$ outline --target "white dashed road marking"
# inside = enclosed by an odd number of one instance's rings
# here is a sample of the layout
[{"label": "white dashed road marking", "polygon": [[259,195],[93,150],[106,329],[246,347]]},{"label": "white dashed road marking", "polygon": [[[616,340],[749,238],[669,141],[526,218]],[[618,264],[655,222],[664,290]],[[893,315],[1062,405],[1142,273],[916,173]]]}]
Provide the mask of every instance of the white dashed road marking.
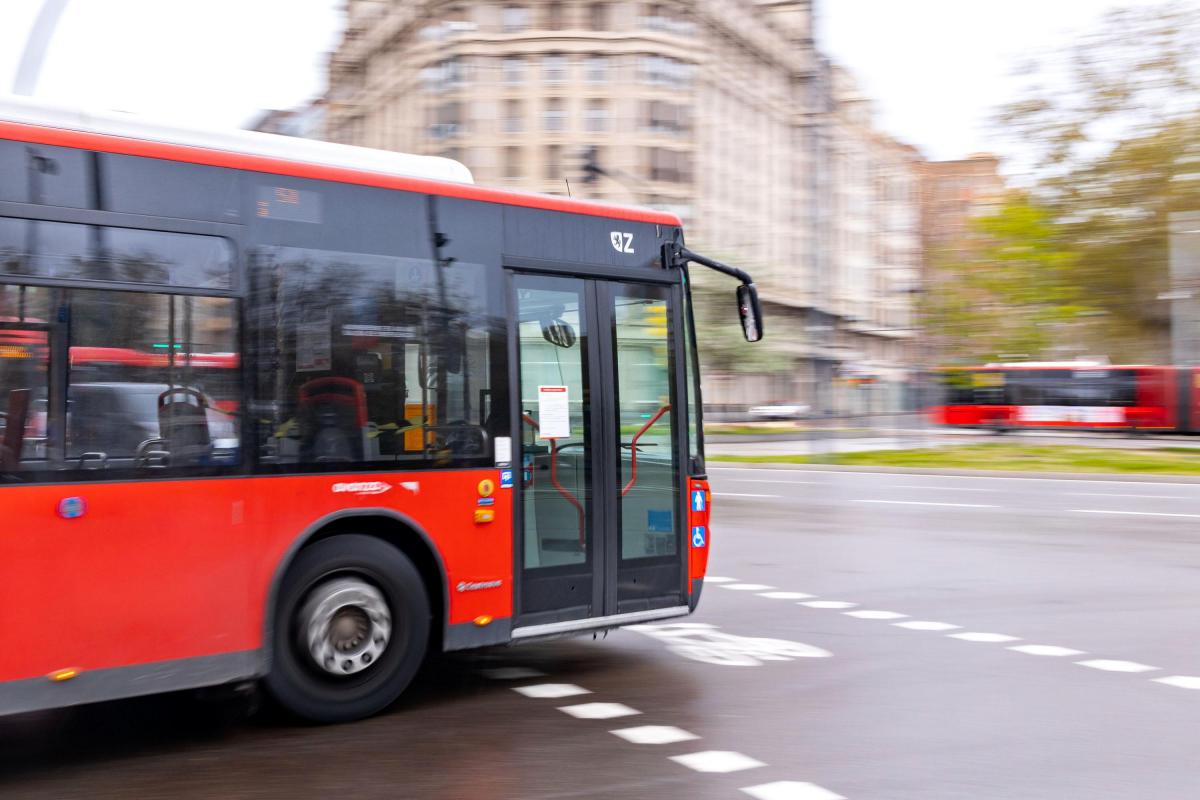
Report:
[{"label": "white dashed road marking", "polygon": [[1000,506],[991,504],[981,504],[959,503],[914,501],[888,500],[876,499],[859,499],[852,502],[875,504],[905,505],[918,506],[948,507],[961,508],[1000,508]]},{"label": "white dashed road marking", "polygon": [[669,744],[698,739],[697,735],[676,727],[668,726],[650,725],[613,730],[609,732],[629,742],[636,744],[656,745]]},{"label": "white dashed road marking", "polygon": [[814,595],[798,592],[786,591],[773,591],[769,592],[763,592],[758,595],[770,599],[789,600],[797,600],[813,598]]},{"label": "white dashed road marking", "polygon": [[1019,641],[1021,637],[1017,637],[1003,634],[982,632],[965,632],[959,633],[946,634],[948,637],[958,639],[965,641],[987,643],[1004,643],[1008,642]]},{"label": "white dashed road marking", "polygon": [[674,761],[699,772],[712,773],[725,773],[745,770],[765,766],[765,763],[740,753],[729,751],[703,751],[695,753],[669,757]]},{"label": "white dashed road marking", "polygon": [[932,621],[910,621],[904,622],[893,623],[894,626],[911,630],[928,631],[945,631],[958,629],[962,626],[947,623]]},{"label": "white dashed road marking", "polygon": [[846,609],[856,607],[857,603],[842,601],[829,601],[818,600],[814,601],[809,601],[798,603],[809,608],[822,609]]},{"label": "white dashed road marking", "polygon": [[588,690],[572,684],[550,683],[546,684],[538,684],[521,687],[515,687],[514,691],[531,698],[560,698],[592,693]]},{"label": "white dashed road marking", "polygon": [[1076,509],[1070,509],[1072,513],[1123,515],[1161,517],[1186,518],[1200,518],[1200,514],[1172,513],[1110,510]]},{"label": "white dashed road marking", "polygon": [[1101,659],[1097,660],[1088,660],[1075,662],[1079,665],[1099,670],[1115,672],[1138,673],[1158,670],[1160,668],[1135,662],[1119,660],[1110,660]]},{"label": "white dashed road marking", "polygon": [[640,711],[619,703],[596,702],[559,707],[560,710],[578,719],[609,719],[640,714]]},{"label": "white dashed road marking", "polygon": [[717,584],[734,582],[738,579],[727,577],[706,575],[703,579],[705,583],[712,583]]},{"label": "white dashed road marking", "polygon": [[768,585],[753,583],[731,583],[729,584],[718,584],[720,588],[738,591],[750,591],[759,592],[764,590],[768,590],[774,588]]},{"label": "white dashed road marking", "polygon": [[719,497],[732,497],[755,498],[776,498],[780,496],[776,495],[740,493],[720,492],[715,494]]},{"label": "white dashed road marking", "polygon": [[1152,681],[1180,688],[1196,690],[1200,690],[1200,677],[1192,676],[1168,676],[1170,677],[1157,678],[1151,679]]},{"label": "white dashed road marking", "polygon": [[750,787],[745,787],[739,790],[758,800],[847,800],[842,796],[834,793],[812,783],[789,781],[781,781]]},{"label": "white dashed road marking", "polygon": [[1064,657],[1084,654],[1085,652],[1065,647],[1046,645],[1020,645],[1007,648],[1013,651],[1033,655],[1055,657]]},{"label": "white dashed road marking", "polygon": [[861,619],[888,620],[901,619],[907,617],[908,615],[896,612],[872,610],[859,610],[857,611],[848,611],[843,613],[848,616]]}]

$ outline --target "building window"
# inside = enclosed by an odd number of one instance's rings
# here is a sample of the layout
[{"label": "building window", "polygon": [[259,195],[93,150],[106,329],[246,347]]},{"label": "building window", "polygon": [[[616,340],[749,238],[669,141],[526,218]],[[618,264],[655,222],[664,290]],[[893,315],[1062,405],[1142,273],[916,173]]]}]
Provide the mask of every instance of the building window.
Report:
[{"label": "building window", "polygon": [[564,6],[562,2],[552,2],[547,5],[545,10],[546,28],[553,31],[561,30],[565,27],[564,20]]},{"label": "building window", "polygon": [[521,149],[518,147],[506,147],[504,150],[504,173],[503,177],[507,179],[517,179],[521,177]]},{"label": "building window", "polygon": [[562,98],[547,98],[544,112],[544,130],[548,132],[563,132],[566,128],[566,120],[565,103]]},{"label": "building window", "polygon": [[649,132],[656,133],[680,134],[690,130],[690,122],[687,107],[663,101],[644,101],[643,106],[643,129]]},{"label": "building window", "polygon": [[608,21],[609,15],[609,9],[607,3],[594,3],[589,6],[588,11],[589,26],[591,30],[598,31],[604,31],[609,29]]},{"label": "building window", "polygon": [[602,84],[607,82],[608,78],[608,74],[609,60],[607,56],[599,55],[590,56],[586,61],[585,66],[586,81],[591,84]]},{"label": "building window", "polygon": [[543,78],[546,83],[553,84],[560,84],[566,82],[567,76],[568,61],[566,55],[559,53],[552,53],[545,56],[543,63]]},{"label": "building window", "polygon": [[503,62],[503,69],[504,83],[510,86],[514,86],[523,84],[525,80],[525,60],[519,57],[506,57]]},{"label": "building window", "polygon": [[523,110],[521,101],[514,99],[505,100],[503,123],[503,129],[505,133],[520,133],[523,129]]},{"label": "building window", "polygon": [[562,149],[561,145],[550,145],[545,148],[545,176],[548,181],[559,181],[563,180]]},{"label": "building window", "polygon": [[446,138],[460,134],[463,129],[462,104],[456,101],[443,104],[434,109],[430,130],[431,137],[437,139]]},{"label": "building window", "polygon": [[645,159],[646,173],[649,180],[676,183],[685,183],[691,181],[691,161],[690,154],[661,148],[645,148]]},{"label": "building window", "polygon": [[609,109],[606,101],[602,99],[594,98],[588,100],[585,112],[585,130],[589,132],[603,132],[609,129]]},{"label": "building window", "polygon": [[669,57],[652,55],[643,57],[641,64],[641,76],[643,81],[652,85],[665,86],[680,89],[689,88],[692,78],[692,65],[688,63]]},{"label": "building window", "polygon": [[502,11],[502,27],[504,32],[509,33],[521,32],[527,29],[530,21],[528,9],[522,6],[506,6]]}]

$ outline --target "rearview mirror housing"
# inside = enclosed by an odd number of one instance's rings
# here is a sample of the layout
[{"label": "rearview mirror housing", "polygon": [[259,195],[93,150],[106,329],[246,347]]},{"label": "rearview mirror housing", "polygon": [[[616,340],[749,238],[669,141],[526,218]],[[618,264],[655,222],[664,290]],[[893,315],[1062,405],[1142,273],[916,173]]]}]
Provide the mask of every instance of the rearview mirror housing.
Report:
[{"label": "rearview mirror housing", "polygon": [[739,315],[745,339],[749,342],[756,342],[761,340],[763,336],[763,325],[761,307],[756,285],[750,283],[738,286],[736,295]]}]

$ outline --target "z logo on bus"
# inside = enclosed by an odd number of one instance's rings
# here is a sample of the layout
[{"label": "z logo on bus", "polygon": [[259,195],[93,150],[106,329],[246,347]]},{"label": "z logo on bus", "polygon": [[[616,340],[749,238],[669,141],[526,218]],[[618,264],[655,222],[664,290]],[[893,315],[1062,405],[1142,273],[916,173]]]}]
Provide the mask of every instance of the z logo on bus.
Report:
[{"label": "z logo on bus", "polygon": [[610,233],[611,244],[617,252],[629,254],[634,254],[635,251],[632,245],[633,239],[633,233],[614,231]]},{"label": "z logo on bus", "polygon": [[391,484],[380,481],[364,481],[360,482],[336,483],[332,485],[332,493],[348,493],[362,496],[367,495],[377,495],[385,493],[393,488]]}]

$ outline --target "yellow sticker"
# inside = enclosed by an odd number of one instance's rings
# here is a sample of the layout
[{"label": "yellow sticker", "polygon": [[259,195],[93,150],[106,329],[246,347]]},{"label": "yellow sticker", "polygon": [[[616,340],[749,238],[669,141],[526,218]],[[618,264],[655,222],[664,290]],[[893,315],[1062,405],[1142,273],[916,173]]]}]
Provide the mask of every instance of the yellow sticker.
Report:
[{"label": "yellow sticker", "polygon": [[495,486],[493,481],[489,479],[482,479],[478,485],[478,494],[482,497],[489,497],[495,492]]}]

